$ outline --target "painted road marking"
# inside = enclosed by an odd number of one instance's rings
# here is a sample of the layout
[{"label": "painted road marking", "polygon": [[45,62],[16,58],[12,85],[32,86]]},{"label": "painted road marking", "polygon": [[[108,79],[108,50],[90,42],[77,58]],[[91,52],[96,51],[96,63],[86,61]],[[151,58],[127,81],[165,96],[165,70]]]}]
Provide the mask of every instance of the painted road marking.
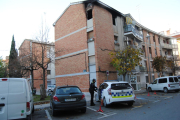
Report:
[{"label": "painted road marking", "polygon": [[134,109],[142,107],[144,105],[139,105],[141,106],[132,106],[134,107],[130,110],[134,110]]},{"label": "painted road marking", "polygon": [[117,114],[115,113],[111,114],[109,114],[98,118],[96,119],[100,119],[111,116]]},{"label": "painted road marking", "polygon": [[152,102],[155,103],[160,101],[162,100],[158,100],[156,101]]},{"label": "painted road marking", "polygon": [[53,120],[52,119],[48,111],[49,110],[45,110],[47,116],[49,120]]},{"label": "painted road marking", "polygon": [[[110,116],[117,114],[118,113],[107,114],[100,112],[98,112],[100,114],[105,116],[97,118],[98,119],[104,118]],[[89,109],[93,111],[97,112],[97,110],[93,109],[94,108],[86,107]]]}]

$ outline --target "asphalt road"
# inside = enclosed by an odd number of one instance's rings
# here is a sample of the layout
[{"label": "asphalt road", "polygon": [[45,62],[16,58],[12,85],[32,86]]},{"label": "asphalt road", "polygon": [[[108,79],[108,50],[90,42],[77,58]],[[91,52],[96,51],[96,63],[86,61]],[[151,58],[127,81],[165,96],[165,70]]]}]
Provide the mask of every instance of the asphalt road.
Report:
[{"label": "asphalt road", "polygon": [[162,92],[156,92],[156,96],[152,91],[150,94],[152,96],[148,96],[147,97],[148,93],[138,94],[136,96],[136,101],[132,107],[130,107],[125,104],[116,104],[109,106],[109,108],[102,107],[103,112],[97,112],[98,108],[99,110],[100,103],[96,101],[96,106],[89,106],[89,102],[87,105],[87,112],[84,114],[79,111],[73,111],[59,112],[57,116],[55,116],[55,117],[51,115],[51,109],[42,110],[38,111],[35,111],[35,113],[33,116],[33,120],[60,120],[58,119],[65,120],[69,119],[80,120],[90,120],[94,119],[113,120],[119,120],[117,119],[126,120],[161,120],[159,119],[166,120],[170,120],[168,119],[175,120],[180,120],[180,92],[176,93],[175,92],[171,92],[166,94]]}]

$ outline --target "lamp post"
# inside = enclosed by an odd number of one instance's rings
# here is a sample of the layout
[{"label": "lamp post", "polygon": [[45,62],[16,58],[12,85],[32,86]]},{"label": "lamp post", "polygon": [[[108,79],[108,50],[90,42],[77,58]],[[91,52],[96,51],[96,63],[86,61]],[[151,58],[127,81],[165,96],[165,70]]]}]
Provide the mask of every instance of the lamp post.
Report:
[{"label": "lamp post", "polygon": [[149,70],[150,77],[149,75],[150,81],[148,82],[151,82],[151,73],[150,66],[149,53],[149,48],[148,50],[149,46],[150,42],[149,43],[150,37],[149,33],[146,37],[148,42],[146,43],[147,45],[147,52],[148,58],[147,56],[148,60]]}]

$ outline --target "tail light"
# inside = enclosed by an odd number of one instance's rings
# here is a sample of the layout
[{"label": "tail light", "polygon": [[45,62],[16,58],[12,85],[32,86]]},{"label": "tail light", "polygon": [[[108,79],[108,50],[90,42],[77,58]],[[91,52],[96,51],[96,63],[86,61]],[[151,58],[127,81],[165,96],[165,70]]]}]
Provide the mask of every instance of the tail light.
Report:
[{"label": "tail light", "polygon": [[30,102],[27,102],[26,106],[26,110],[27,112],[30,111]]},{"label": "tail light", "polygon": [[59,102],[60,102],[58,98],[59,97],[53,96],[53,100]]},{"label": "tail light", "polygon": [[2,81],[7,81],[7,79],[2,79]]},{"label": "tail light", "polygon": [[111,95],[111,88],[110,88],[106,91],[108,91],[108,95]]},{"label": "tail light", "polygon": [[81,98],[81,100],[85,99],[85,95],[83,94]]},{"label": "tail light", "polygon": [[168,87],[170,87],[170,84],[168,84]]}]

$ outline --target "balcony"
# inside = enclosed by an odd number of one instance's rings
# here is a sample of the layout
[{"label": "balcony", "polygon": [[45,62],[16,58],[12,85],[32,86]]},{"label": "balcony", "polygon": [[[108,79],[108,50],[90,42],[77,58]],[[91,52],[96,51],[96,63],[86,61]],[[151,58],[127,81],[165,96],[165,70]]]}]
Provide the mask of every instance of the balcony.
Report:
[{"label": "balcony", "polygon": [[165,49],[172,49],[172,47],[173,49],[172,44],[161,43],[161,47]]},{"label": "balcony", "polygon": [[141,33],[136,29],[135,29],[133,25],[129,24],[130,25],[126,25],[124,29],[124,35],[128,37],[133,38],[135,37],[141,41],[143,41],[143,34]]},{"label": "balcony", "polygon": [[173,56],[171,55],[166,55],[166,59],[168,60],[172,60],[173,58]]},{"label": "balcony", "polygon": [[146,72],[147,71],[147,67],[145,66],[139,66],[140,73],[141,72]]}]

